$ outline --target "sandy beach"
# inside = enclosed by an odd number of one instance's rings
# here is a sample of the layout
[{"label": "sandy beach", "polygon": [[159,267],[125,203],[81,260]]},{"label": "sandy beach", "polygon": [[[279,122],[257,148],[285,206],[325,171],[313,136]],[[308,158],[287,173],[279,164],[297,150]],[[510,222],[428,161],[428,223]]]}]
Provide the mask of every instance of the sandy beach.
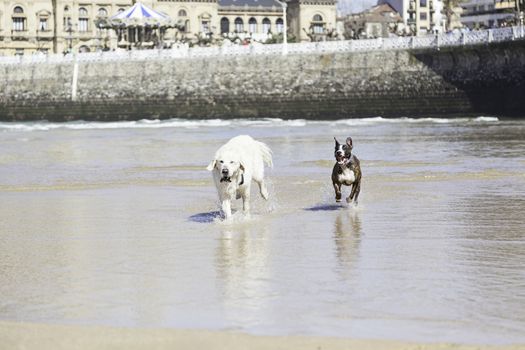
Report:
[{"label": "sandy beach", "polygon": [[462,350],[520,350],[525,349],[525,345],[471,345],[447,343],[438,343],[432,344],[379,340],[361,340],[330,337],[284,336],[256,336],[239,333],[195,330],[143,329],[131,329],[104,327],[93,327],[65,326],[0,322],[0,341],[3,349],[73,350],[96,349],[100,350],[111,349],[141,350],[146,349],[165,350],[180,349],[234,350],[321,350],[435,350],[447,349]]}]

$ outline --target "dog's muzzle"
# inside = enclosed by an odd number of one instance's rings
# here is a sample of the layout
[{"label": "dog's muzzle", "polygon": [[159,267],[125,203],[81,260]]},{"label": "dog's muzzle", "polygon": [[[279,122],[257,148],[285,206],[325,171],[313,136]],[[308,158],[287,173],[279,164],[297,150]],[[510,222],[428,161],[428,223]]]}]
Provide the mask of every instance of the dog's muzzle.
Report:
[{"label": "dog's muzzle", "polygon": [[[223,182],[231,182],[231,177],[224,177],[220,179],[221,184]],[[241,174],[241,179],[239,185],[240,186],[244,184],[244,176],[245,175]]]},{"label": "dog's muzzle", "polygon": [[344,152],[338,152],[340,151],[336,152],[335,156],[337,163],[341,165],[345,163],[346,161],[345,155]]},{"label": "dog's muzzle", "polygon": [[231,182],[230,176],[228,176],[229,172],[227,169],[224,169],[221,171],[222,177],[220,181],[221,182]]},{"label": "dog's muzzle", "polygon": [[232,182],[231,178],[228,176],[228,172],[229,173],[227,169],[222,169],[221,173],[222,175],[221,182]]}]

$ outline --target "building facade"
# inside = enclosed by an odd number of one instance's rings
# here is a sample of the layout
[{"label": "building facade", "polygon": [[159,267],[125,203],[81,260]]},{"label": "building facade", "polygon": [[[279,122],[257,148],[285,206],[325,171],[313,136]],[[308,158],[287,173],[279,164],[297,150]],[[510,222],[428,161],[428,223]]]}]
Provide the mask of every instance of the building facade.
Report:
[{"label": "building facade", "polygon": [[471,0],[460,4],[464,10],[461,19],[461,23],[465,26],[471,29],[492,28],[514,24],[516,21],[517,14],[519,3],[512,1],[486,0]]},{"label": "building facade", "polygon": [[[0,55],[17,55],[32,54],[36,52],[49,53],[78,52],[113,49],[118,48],[120,38],[114,30],[100,28],[97,23],[131,7],[135,1],[131,0],[5,0],[0,5]],[[205,36],[217,40],[232,34],[240,34],[263,42],[272,34],[283,33],[285,23],[282,3],[275,0],[143,0],[143,4],[184,24],[184,29],[167,29],[163,35],[164,46],[183,41],[197,42],[200,37]],[[287,33],[299,40],[310,40],[308,33],[315,32],[320,41],[336,24],[336,0],[288,0],[286,13]]]},{"label": "building facade", "polygon": [[409,28],[412,34],[421,35],[443,31],[444,24],[442,12],[443,4],[441,0],[380,0],[379,3],[386,3],[393,7],[401,16],[405,25]]},{"label": "building facade", "polygon": [[324,36],[335,31],[337,26],[336,21],[336,0],[291,0],[287,1],[288,7],[287,15],[289,31],[291,33],[301,41],[308,41],[313,40],[317,41],[324,40]]},{"label": "building facade", "polygon": [[381,4],[373,7],[360,13],[347,15],[344,19],[344,31],[346,39],[366,39],[382,37],[386,38],[393,34],[401,35],[405,34],[404,30],[403,21],[399,13],[392,8],[389,4]]}]

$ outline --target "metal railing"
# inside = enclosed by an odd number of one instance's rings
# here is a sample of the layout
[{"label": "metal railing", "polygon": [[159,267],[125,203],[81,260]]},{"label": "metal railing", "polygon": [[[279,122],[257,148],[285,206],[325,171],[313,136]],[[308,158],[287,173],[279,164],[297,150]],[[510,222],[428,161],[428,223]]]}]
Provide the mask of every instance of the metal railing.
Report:
[{"label": "metal railing", "polygon": [[[361,52],[383,50],[438,49],[442,47],[460,46],[519,40],[525,38],[525,29],[517,26],[503,28],[413,37],[402,37],[320,42],[287,44],[287,54],[327,53],[334,52]],[[179,45],[171,49],[149,50],[114,51],[84,53],[63,55],[55,54],[42,54],[18,56],[0,56],[0,65],[34,64],[41,63],[54,64],[72,62],[97,62],[176,59],[198,57],[224,57],[250,55],[283,55],[283,44],[275,44],[267,45],[259,44],[244,46],[237,45],[208,47],[190,47],[186,45]]]}]

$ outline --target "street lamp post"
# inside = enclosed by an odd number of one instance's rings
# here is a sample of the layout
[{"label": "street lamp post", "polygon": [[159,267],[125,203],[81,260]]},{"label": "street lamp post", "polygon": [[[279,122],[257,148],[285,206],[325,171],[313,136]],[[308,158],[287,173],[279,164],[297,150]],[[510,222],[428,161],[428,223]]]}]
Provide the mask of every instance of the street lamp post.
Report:
[{"label": "street lamp post", "polygon": [[520,37],[523,37],[523,21],[524,15],[521,8],[520,3],[521,0],[516,0],[516,24],[519,28],[519,33]]},{"label": "street lamp post", "polygon": [[283,50],[282,54],[286,56],[288,52],[287,43],[287,4],[285,1],[275,0],[279,3],[280,3],[283,9]]},{"label": "street lamp post", "polygon": [[66,31],[68,34],[68,38],[67,36],[68,42],[68,53],[71,53],[72,51],[72,30],[73,32],[71,21],[69,18],[67,21],[67,26]]}]

